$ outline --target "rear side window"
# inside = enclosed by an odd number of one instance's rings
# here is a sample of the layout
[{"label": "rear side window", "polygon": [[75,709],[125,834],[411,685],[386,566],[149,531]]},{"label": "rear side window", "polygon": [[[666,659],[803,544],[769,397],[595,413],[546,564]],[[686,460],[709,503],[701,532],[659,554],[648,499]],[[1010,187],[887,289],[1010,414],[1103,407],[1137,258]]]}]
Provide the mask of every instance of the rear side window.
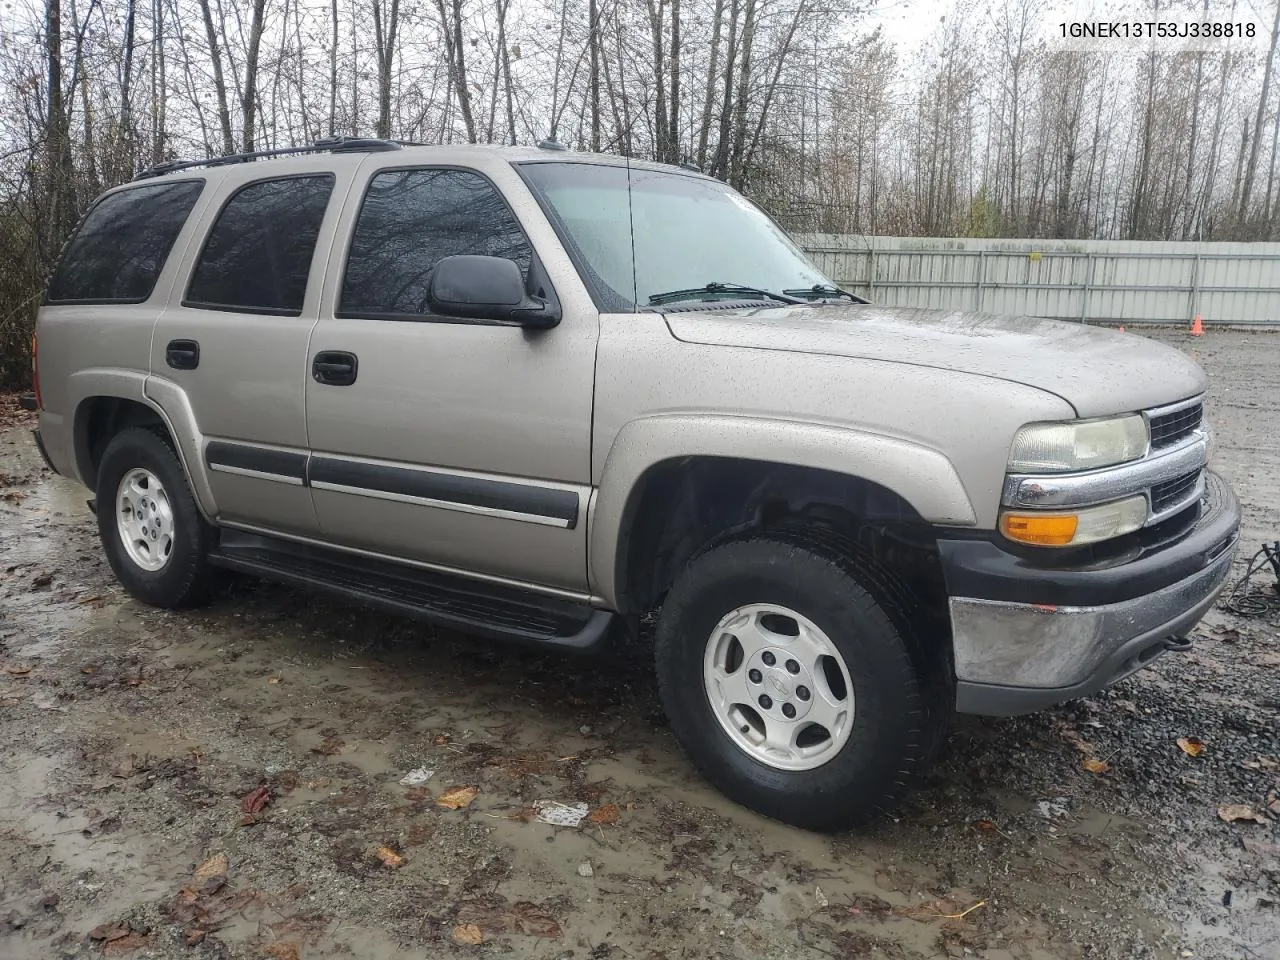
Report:
[{"label": "rear side window", "polygon": [[48,302],[138,303],[149,298],[170,251],[205,183],[200,179],[135,187],[106,196],[92,208],[66,251],[50,283]]},{"label": "rear side window", "polygon": [[419,169],[382,172],[373,177],[363,202],[351,243],[337,315],[392,319],[418,317],[428,314],[427,293],[434,264],[446,256],[467,254],[495,256],[514,260],[527,280],[533,251],[512,211],[492,183],[476,172],[456,169]]},{"label": "rear side window", "polygon": [[291,316],[300,315],[318,235],[335,180],[331,173],[258,181],[241,188],[228,201],[214,222],[193,273],[184,305],[223,310]]}]

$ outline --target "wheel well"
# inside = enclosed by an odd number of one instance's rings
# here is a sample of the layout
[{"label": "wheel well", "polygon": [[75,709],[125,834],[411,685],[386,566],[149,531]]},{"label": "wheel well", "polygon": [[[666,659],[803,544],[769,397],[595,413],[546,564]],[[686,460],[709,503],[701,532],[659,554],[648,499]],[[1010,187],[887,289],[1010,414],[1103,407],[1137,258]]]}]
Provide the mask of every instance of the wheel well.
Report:
[{"label": "wheel well", "polygon": [[84,399],[77,407],[74,424],[74,435],[76,462],[82,481],[91,489],[96,487],[97,471],[107,445],[114,436],[126,428],[137,426],[156,426],[167,435],[168,431],[164,421],[154,409],[138,401],[110,396],[98,396]]},{"label": "wheel well", "polygon": [[715,457],[692,457],[662,462],[645,473],[627,502],[618,549],[618,607],[626,614],[643,614],[657,606],[687,562],[711,547],[749,533],[784,530],[854,547],[893,571],[938,618],[946,617],[946,597],[934,530],[906,500],[892,490],[861,477],[817,469],[752,460]]}]

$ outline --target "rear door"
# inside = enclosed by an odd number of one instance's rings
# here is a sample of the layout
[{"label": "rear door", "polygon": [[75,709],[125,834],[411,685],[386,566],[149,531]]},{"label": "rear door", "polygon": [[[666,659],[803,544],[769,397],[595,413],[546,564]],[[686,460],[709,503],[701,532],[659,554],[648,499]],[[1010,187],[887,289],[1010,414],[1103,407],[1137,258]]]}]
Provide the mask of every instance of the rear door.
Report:
[{"label": "rear door", "polygon": [[[306,384],[312,494],[323,535],[337,544],[485,576],[577,592],[586,590],[586,512],[590,491],[590,430],[598,314],[544,216],[510,164],[495,156],[487,162],[473,151],[434,165],[409,166],[385,155],[369,159],[368,172],[352,190],[331,259],[322,314],[310,343],[314,369]],[[425,303],[433,264],[455,253],[511,258],[537,285],[549,285],[562,306],[563,320],[547,331],[434,315]],[[349,374],[325,365],[349,363]]]},{"label": "rear door", "polygon": [[318,530],[305,478],[308,442],[304,404],[308,340],[316,320],[325,266],[324,258],[315,256],[319,238],[332,230],[354,163],[326,156],[290,162],[288,174],[271,175],[272,162],[248,163],[223,179],[211,206],[202,240],[189,248],[172,305],[160,316],[152,342],[151,374],[169,380],[183,392],[204,438],[202,454],[220,522],[305,535]]}]

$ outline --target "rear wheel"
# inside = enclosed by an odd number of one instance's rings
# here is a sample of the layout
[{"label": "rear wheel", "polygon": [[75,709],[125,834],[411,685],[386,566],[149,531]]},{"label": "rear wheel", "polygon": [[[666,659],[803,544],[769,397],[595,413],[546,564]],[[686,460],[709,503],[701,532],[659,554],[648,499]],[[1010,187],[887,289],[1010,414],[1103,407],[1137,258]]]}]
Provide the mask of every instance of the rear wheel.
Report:
[{"label": "rear wheel", "polygon": [[850,561],[815,546],[764,538],[729,543],[697,558],[674,585],[663,608],[655,647],[661,696],[678,738],[702,773],[733,800],[776,819],[812,829],[833,829],[857,823],[888,809],[923,762],[930,740],[930,722],[922,700],[924,688],[912,651],[907,613],[876,588],[878,578],[860,573]]},{"label": "rear wheel", "polygon": [[198,511],[179,460],[168,440],[150,429],[138,427],[122,431],[109,441],[98,470],[96,496],[99,533],[109,562],[119,581],[132,596],[149,604],[169,608],[189,606],[206,598],[209,581],[206,559],[213,532]]}]

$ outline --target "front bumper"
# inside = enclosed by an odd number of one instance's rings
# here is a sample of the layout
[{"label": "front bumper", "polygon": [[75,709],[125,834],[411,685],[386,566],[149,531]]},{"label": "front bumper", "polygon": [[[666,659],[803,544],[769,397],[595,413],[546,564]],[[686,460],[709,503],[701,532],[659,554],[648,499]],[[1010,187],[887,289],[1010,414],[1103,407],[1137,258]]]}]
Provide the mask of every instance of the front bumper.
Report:
[{"label": "front bumper", "polygon": [[1212,605],[1226,582],[1235,550],[1239,520],[1239,504],[1226,482],[1208,473],[1199,518],[1190,531],[1173,543],[1124,562],[1071,569],[1046,569],[1004,550],[996,540],[943,540],[939,542],[949,594],[959,712],[993,715],[1016,715],[1093,693],[1140,669],[1183,638]]}]

